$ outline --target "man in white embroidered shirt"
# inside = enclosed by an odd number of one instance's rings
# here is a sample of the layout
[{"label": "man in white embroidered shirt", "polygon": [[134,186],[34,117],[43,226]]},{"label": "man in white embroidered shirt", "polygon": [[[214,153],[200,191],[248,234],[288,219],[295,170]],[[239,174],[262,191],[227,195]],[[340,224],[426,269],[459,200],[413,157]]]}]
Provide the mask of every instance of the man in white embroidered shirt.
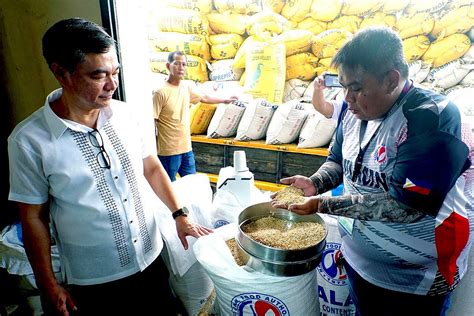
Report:
[{"label": "man in white embroidered shirt", "polygon": [[[168,284],[168,273],[160,255],[163,245],[156,216],[158,197],[173,212],[180,216],[175,216],[177,233],[184,247],[188,247],[186,236],[200,237],[212,231],[189,220],[173,190],[169,179],[151,146],[147,146],[132,106],[112,99],[118,83],[119,65],[114,41],[100,26],[82,19],[74,18],[60,21],[51,27],[43,36],[43,54],[51,71],[62,87],[48,96],[44,105],[17,126],[9,137],[8,144],[10,171],[10,199],[18,203],[24,235],[25,248],[34,271],[36,282],[45,303],[56,313],[64,316],[76,310],[82,315],[116,315],[121,314],[148,315],[154,313],[170,316],[174,311],[166,310],[170,303],[171,294]],[[57,282],[51,269],[50,242],[50,226],[60,252],[61,264],[68,284],[67,288]]]}]

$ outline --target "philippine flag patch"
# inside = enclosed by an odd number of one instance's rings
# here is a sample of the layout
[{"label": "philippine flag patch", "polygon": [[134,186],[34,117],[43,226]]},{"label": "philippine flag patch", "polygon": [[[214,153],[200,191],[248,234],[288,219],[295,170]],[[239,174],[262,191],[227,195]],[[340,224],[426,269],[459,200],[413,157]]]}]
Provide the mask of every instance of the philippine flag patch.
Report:
[{"label": "philippine flag patch", "polygon": [[431,190],[431,185],[422,181],[413,181],[407,178],[406,179],[405,183],[403,186],[404,189],[424,195],[426,195],[430,194]]}]

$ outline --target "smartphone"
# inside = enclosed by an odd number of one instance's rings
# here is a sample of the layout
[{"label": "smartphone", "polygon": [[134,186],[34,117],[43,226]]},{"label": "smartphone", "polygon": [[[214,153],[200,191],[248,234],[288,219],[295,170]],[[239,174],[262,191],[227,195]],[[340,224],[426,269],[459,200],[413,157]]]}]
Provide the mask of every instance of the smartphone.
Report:
[{"label": "smartphone", "polygon": [[338,75],[336,74],[329,74],[329,73],[324,75],[324,85],[327,87],[342,87],[340,83],[339,82]]}]

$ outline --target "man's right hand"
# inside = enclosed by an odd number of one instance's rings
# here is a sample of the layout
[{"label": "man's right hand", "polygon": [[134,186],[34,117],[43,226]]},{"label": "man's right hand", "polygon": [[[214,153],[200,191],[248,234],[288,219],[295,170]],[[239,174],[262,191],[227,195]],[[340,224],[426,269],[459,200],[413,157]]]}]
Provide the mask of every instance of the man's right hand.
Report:
[{"label": "man's right hand", "polygon": [[298,175],[297,175],[290,177],[281,179],[280,182],[283,184],[292,185],[303,190],[306,197],[307,196],[313,196],[317,194],[316,189],[313,183],[310,178],[304,176]]},{"label": "man's right hand", "polygon": [[[292,185],[297,188],[302,189],[306,197],[311,196],[313,196],[317,194],[316,189],[312,181],[307,177],[299,175],[298,175],[290,177],[281,179],[280,182],[283,184]],[[272,205],[275,207],[282,207],[279,202],[275,200],[276,196],[276,193],[274,193],[270,196],[272,200]]]}]

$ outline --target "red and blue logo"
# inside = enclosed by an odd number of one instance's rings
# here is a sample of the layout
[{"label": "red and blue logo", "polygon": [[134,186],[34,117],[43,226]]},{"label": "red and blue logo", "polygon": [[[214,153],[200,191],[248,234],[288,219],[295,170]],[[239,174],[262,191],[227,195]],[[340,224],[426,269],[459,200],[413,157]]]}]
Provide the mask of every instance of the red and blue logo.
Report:
[{"label": "red and blue logo", "polygon": [[321,276],[329,283],[338,286],[342,286],[346,285],[347,280],[347,276],[342,266],[337,264],[337,263],[342,255],[340,243],[327,243],[326,248],[323,253],[321,263],[316,267]]},{"label": "red and blue logo", "polygon": [[376,162],[381,165],[385,163],[387,160],[387,156],[386,147],[383,145],[381,145],[377,150],[374,157]]},{"label": "red and blue logo", "polygon": [[273,296],[255,292],[249,293],[242,293],[238,295],[234,296],[231,302],[232,310],[232,315],[235,316],[251,315],[258,316],[286,316],[290,315],[289,311],[287,307],[282,301],[277,298]]}]

